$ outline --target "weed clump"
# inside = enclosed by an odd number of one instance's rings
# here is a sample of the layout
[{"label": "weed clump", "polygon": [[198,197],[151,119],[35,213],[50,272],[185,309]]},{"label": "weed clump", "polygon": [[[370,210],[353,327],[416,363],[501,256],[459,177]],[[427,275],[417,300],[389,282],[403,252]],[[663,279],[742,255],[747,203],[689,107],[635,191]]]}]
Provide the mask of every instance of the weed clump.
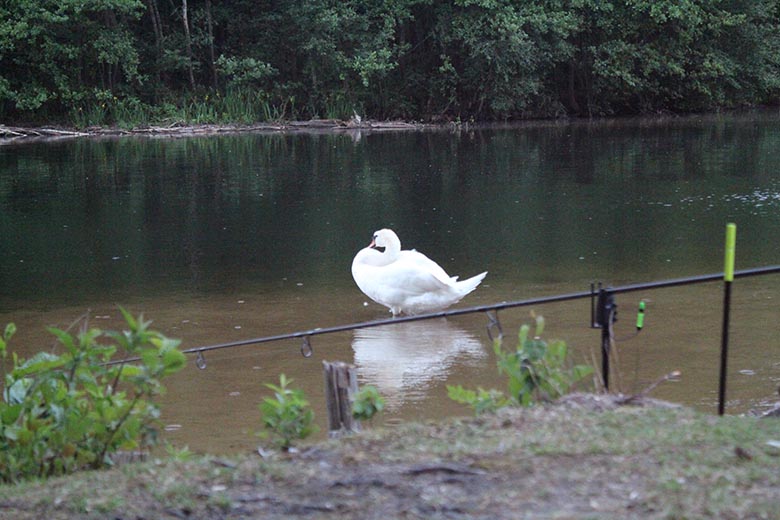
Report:
[{"label": "weed clump", "polygon": [[289,387],[293,381],[281,373],[279,385],[268,383],[264,385],[274,392],[274,397],[265,397],[259,407],[265,431],[258,433],[260,437],[269,438],[276,446],[285,451],[291,448],[293,441],[304,439],[317,430],[317,426],[313,424],[314,414],[302,390]]}]

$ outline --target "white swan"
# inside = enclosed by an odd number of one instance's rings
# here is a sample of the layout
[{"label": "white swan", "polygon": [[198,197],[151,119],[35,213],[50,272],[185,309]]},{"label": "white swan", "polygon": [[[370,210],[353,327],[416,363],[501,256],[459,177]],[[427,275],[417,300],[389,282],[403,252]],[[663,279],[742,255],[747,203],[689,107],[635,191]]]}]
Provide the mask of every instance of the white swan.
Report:
[{"label": "white swan", "polygon": [[359,251],[354,258],[352,265],[352,274],[356,283],[363,293],[376,302],[388,307],[394,316],[401,313],[416,314],[441,310],[457,302],[477,287],[488,272],[484,272],[464,281],[457,281],[457,276],[451,277],[436,263],[423,254],[413,250],[402,251],[400,241],[396,233],[389,229],[382,229],[375,233],[369,246]]}]

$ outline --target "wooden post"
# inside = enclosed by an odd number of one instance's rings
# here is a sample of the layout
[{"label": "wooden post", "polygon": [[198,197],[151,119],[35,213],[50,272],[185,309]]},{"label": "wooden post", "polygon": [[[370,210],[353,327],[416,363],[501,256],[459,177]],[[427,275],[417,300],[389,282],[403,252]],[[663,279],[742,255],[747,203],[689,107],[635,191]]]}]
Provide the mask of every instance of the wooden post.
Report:
[{"label": "wooden post", "polygon": [[356,367],[342,362],[333,362],[323,361],[325,384],[325,392],[328,416],[329,437],[336,437],[346,433],[356,432],[360,431],[360,421],[352,417],[352,400],[358,389],[357,382]]}]

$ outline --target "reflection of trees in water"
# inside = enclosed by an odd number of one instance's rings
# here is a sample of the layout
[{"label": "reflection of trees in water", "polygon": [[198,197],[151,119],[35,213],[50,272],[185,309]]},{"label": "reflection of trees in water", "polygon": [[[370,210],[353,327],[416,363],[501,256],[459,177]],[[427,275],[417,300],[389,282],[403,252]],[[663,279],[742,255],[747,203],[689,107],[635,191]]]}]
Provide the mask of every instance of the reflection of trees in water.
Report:
[{"label": "reflection of trees in water", "polygon": [[[712,246],[701,229],[737,217],[750,228],[759,259],[776,257],[771,238],[777,234],[774,172],[780,158],[778,117],[764,111],[743,115],[624,119],[594,122],[550,122],[453,132],[373,132],[356,144],[351,134],[248,134],[168,139],[129,138],[62,141],[4,147],[0,159],[0,226],[6,253],[0,260],[0,283],[9,302],[52,296],[70,300],[78,290],[87,302],[96,294],[180,290],[237,291],[254,284],[275,287],[286,277],[314,286],[351,286],[349,266],[356,251],[367,244],[373,231],[389,225],[400,231],[407,247],[432,252],[456,273],[489,269],[491,279],[561,280],[592,276],[591,258],[611,271],[633,264],[644,278],[647,267],[674,257],[674,268],[700,269]],[[667,230],[674,229],[685,248],[671,247]],[[523,265],[522,271],[510,265],[503,258]]]},{"label": "reflection of trees in water", "polygon": [[376,386],[391,408],[401,405],[404,401],[421,399],[432,382],[446,380],[455,363],[472,363],[487,356],[482,343],[472,334],[443,319],[383,326],[356,330],[352,344],[354,359],[362,383]]}]

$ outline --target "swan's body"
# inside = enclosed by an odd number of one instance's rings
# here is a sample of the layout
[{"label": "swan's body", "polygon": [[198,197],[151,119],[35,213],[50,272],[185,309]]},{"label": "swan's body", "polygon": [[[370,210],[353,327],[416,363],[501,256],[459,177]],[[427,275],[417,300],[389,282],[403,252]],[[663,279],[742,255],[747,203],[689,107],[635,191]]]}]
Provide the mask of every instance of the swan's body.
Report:
[{"label": "swan's body", "polygon": [[477,287],[488,272],[485,272],[463,281],[458,281],[457,277],[451,277],[435,262],[423,254],[413,250],[401,250],[401,242],[392,230],[383,229],[376,232],[370,245],[357,253],[352,264],[352,275],[359,288],[371,299],[389,308],[395,317],[399,313],[416,314],[441,310],[457,302]]}]

